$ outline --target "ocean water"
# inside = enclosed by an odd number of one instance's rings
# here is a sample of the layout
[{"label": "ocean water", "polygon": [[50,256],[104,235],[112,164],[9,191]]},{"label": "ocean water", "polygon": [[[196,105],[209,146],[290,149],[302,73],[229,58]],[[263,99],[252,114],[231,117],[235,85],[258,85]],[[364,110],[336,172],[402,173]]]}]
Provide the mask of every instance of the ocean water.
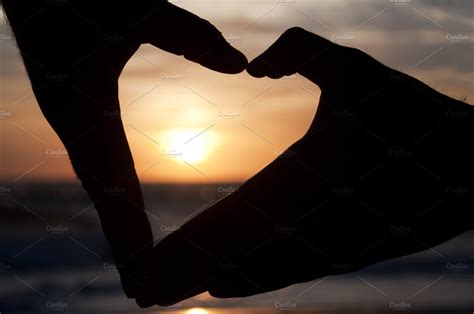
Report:
[{"label": "ocean water", "polygon": [[[10,185],[0,183],[0,313],[48,313],[52,312],[95,313],[136,313],[140,312],[192,314],[311,313],[455,313],[474,313],[474,232],[466,233],[439,246],[421,253],[377,264],[358,272],[323,278],[277,291],[248,298],[216,299],[205,293],[168,308],[140,309],[122,293],[117,272],[110,256],[110,250],[101,231],[97,213],[78,183],[35,183]],[[144,185],[143,189],[150,221],[156,236],[163,237],[215,201],[238,187],[238,184],[217,184],[213,185]]]}]

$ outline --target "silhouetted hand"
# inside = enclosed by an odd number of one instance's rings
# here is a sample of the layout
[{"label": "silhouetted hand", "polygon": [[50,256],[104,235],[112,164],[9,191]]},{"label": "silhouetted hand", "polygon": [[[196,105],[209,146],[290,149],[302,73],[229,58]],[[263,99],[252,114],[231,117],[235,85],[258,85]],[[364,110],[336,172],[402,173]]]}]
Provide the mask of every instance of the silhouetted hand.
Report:
[{"label": "silhouetted hand", "polygon": [[414,78],[389,68],[359,50],[340,46],[299,28],[293,28],[284,33],[268,50],[249,64],[247,70],[252,76],[278,78],[296,73],[304,76],[320,87],[322,92],[316,116],[307,133],[274,161],[242,186],[234,193],[200,214],[158,244],[150,261],[148,288],[155,293],[137,298],[138,305],[171,304],[206,291],[217,297],[243,297],[277,289],[323,276],[353,271],[384,260],[424,250],[473,228],[473,124],[474,120],[473,107],[440,94]]},{"label": "silhouetted hand", "polygon": [[180,8],[161,0],[127,1],[99,0],[61,1],[5,0],[3,5],[12,28],[36,97],[43,113],[60,138],[68,152],[74,170],[93,201],[98,211],[104,232],[112,247],[114,257],[120,271],[125,292],[130,297],[141,294],[142,264],[153,245],[152,233],[145,212],[139,183],[122,124],[118,95],[118,78],[125,64],[142,43],[149,43],[172,53],[181,55],[206,67],[224,73],[237,73],[243,71],[248,63],[245,56],[230,46],[215,27],[208,22]]}]

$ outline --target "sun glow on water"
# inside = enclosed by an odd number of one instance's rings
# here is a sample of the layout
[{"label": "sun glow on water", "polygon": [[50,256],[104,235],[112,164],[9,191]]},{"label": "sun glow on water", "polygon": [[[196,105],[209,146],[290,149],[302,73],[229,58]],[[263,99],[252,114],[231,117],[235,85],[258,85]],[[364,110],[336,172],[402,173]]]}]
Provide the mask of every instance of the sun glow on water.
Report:
[{"label": "sun glow on water", "polygon": [[202,308],[192,308],[188,310],[187,309],[186,314],[208,314],[210,313],[206,310]]}]

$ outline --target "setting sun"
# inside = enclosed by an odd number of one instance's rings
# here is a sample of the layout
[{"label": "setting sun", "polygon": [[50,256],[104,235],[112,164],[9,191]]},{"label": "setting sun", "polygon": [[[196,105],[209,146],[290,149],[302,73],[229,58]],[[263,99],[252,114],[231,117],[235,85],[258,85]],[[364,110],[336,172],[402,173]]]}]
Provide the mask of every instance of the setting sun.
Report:
[{"label": "setting sun", "polygon": [[217,136],[209,127],[203,130],[195,129],[173,129],[165,131],[159,135],[158,141],[160,142],[160,152],[163,157],[171,158],[191,164],[195,164],[203,161],[207,159],[215,148],[217,143]]}]

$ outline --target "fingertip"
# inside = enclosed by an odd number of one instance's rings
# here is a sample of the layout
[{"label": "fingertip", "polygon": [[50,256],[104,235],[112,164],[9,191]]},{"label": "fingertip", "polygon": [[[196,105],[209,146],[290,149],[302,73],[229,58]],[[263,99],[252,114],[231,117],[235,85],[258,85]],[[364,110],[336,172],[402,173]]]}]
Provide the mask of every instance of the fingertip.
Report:
[{"label": "fingertip", "polygon": [[153,15],[145,21],[148,23],[141,23],[137,31],[143,42],[150,43],[163,50],[179,55],[183,55],[186,59],[197,63],[212,70],[228,74],[234,74],[242,72],[247,67],[248,61],[245,55],[230,45],[219,30],[208,21],[201,18],[168,2],[164,2],[157,15]]},{"label": "fingertip", "polygon": [[222,52],[222,66],[219,70],[223,73],[230,74],[236,74],[240,73],[245,70],[248,64],[248,59],[243,53],[229,45],[227,49],[226,47],[227,52]]},{"label": "fingertip", "polygon": [[137,297],[135,300],[136,304],[141,308],[148,308],[156,304],[154,301],[148,298],[144,297]]},{"label": "fingertip", "polygon": [[141,289],[140,293],[136,296],[135,301],[139,307],[144,308],[148,308],[152,306],[157,305],[157,302],[161,296],[159,296],[156,292],[152,291],[153,287],[151,283],[147,283],[146,286],[144,285],[141,286],[142,289]]},{"label": "fingertip", "polygon": [[248,74],[256,78],[261,78],[266,76],[269,72],[270,67],[271,66],[266,63],[261,58],[257,57],[257,58],[250,62],[245,70],[249,73]]},{"label": "fingertip", "polygon": [[248,60],[246,56],[241,52],[235,48],[231,47],[234,50],[232,58],[234,62],[232,63],[230,68],[229,66],[229,70],[228,74],[237,74],[242,72],[246,69],[248,64]]},{"label": "fingertip", "polygon": [[[285,31],[269,48],[250,63],[247,68],[247,72],[252,76],[258,78],[266,76],[273,79],[278,79],[284,76],[288,76],[308,69],[313,70],[314,62],[323,62],[319,56],[329,48],[338,46],[328,40],[309,32],[302,28],[298,27],[294,27]],[[332,58],[331,61],[336,58]]]},{"label": "fingertip", "polygon": [[223,42],[212,49],[194,59],[185,56],[186,58],[199,64],[205,67],[218,72],[226,74],[236,74],[240,73],[245,70],[248,64],[248,60],[244,54],[230,45],[226,42]]},{"label": "fingertip", "polygon": [[279,79],[285,76],[285,74],[279,73],[270,73],[268,76],[269,78],[277,80],[275,79]]}]

